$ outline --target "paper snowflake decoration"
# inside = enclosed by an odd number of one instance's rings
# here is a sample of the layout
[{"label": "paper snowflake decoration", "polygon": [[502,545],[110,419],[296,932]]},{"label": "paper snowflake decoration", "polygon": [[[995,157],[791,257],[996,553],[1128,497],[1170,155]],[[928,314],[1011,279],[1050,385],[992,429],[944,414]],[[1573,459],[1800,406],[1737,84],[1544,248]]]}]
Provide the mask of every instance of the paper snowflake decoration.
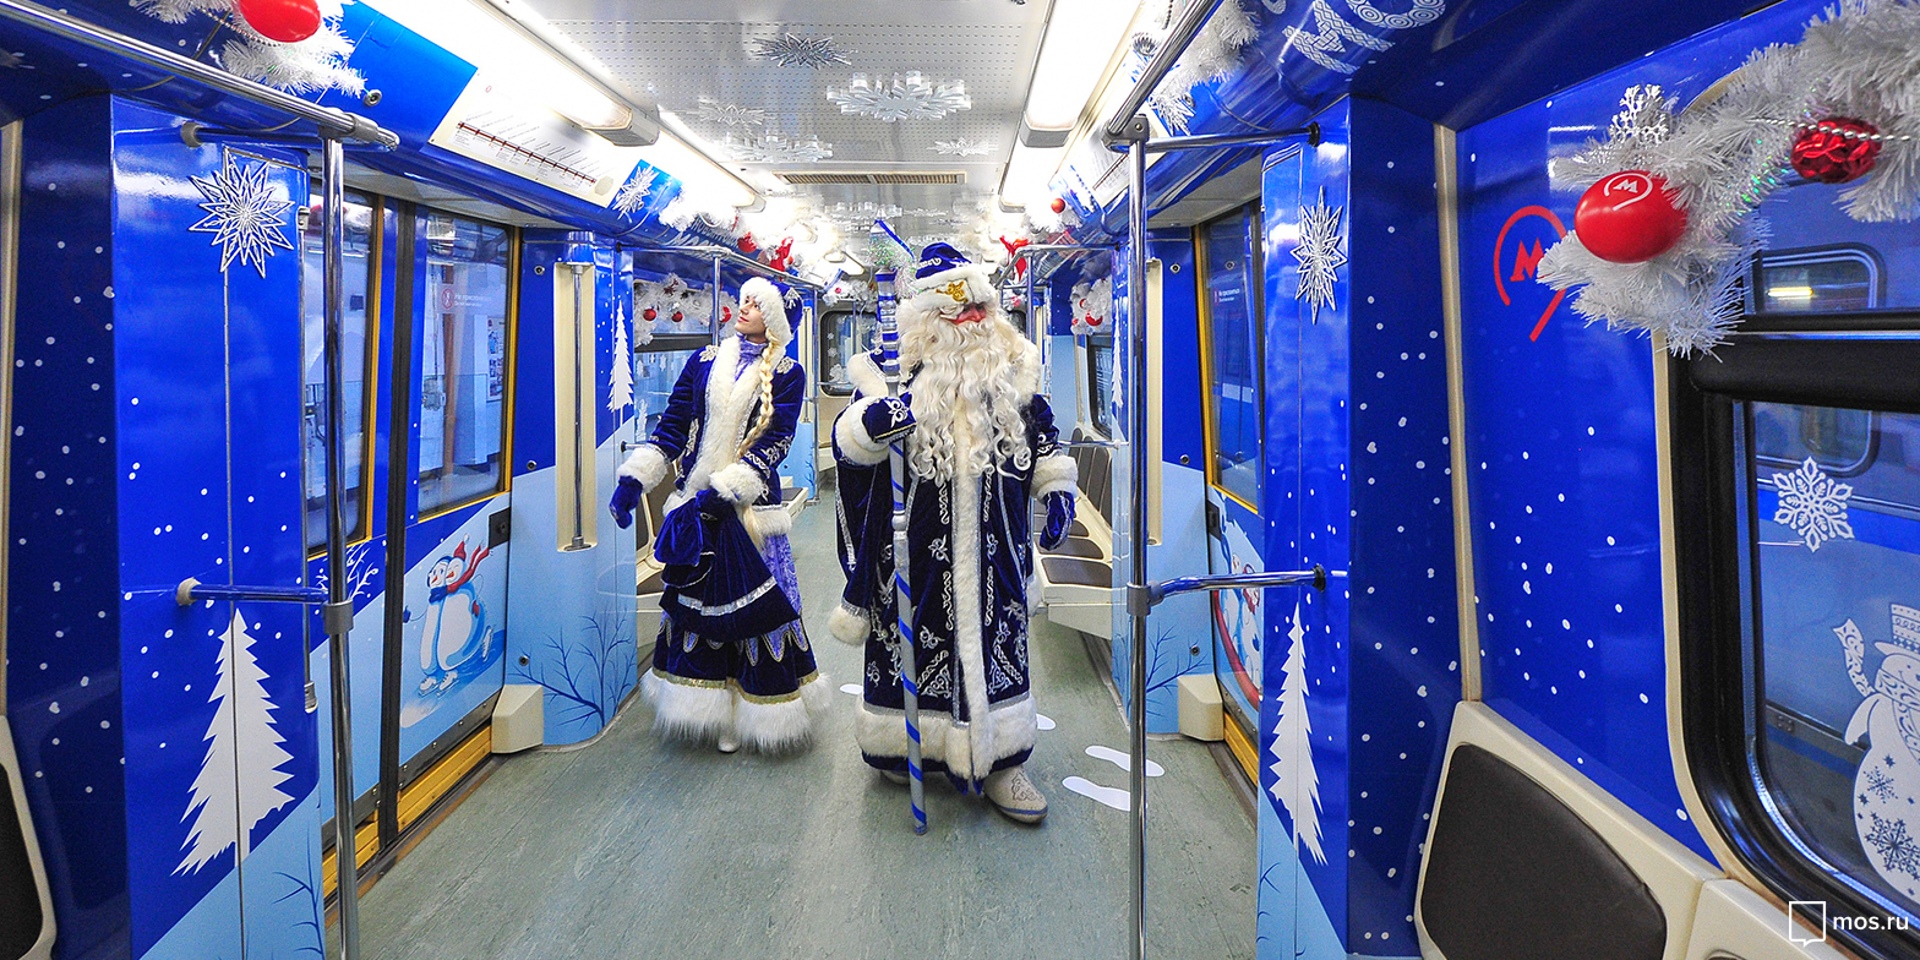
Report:
[{"label": "paper snowflake decoration", "polygon": [[755,39],[753,56],[757,59],[772,61],[784,66],[819,69],[838,64],[842,65],[850,63],[845,54],[834,42],[832,37],[800,37],[787,32],[783,37]]},{"label": "paper snowflake decoration", "polygon": [[932,81],[917,71],[875,79],[865,74],[856,74],[845,89],[829,88],[825,96],[846,114],[862,115],[890,123],[905,119],[940,119],[952,113],[969,110],[972,104],[962,81]]},{"label": "paper snowflake decoration", "polygon": [[614,210],[626,215],[634,215],[643,207],[651,194],[653,185],[652,174],[637,175],[625,183],[616,194],[613,204]]},{"label": "paper snowflake decoration", "polygon": [[764,125],[768,118],[768,110],[744,107],[723,103],[712,98],[701,97],[697,106],[691,113],[697,119],[731,128]]},{"label": "paper snowflake decoration", "polygon": [[265,163],[237,165],[232,155],[224,156],[222,168],[211,177],[190,177],[191,182],[206,199],[198,204],[208,215],[190,227],[188,231],[214,234],[211,244],[221,247],[221,272],[226,272],[234,260],[253,265],[261,276],[265,276],[266,262],[277,249],[293,250],[294,246],[283,231],[287,225],[284,215],[296,206],[296,202],[276,198],[268,181],[268,169]]},{"label": "paper snowflake decoration", "polygon": [[1340,223],[1342,207],[1328,207],[1325,203],[1325,190],[1322,186],[1316,206],[1300,208],[1300,239],[1291,254],[1300,263],[1295,298],[1304,301],[1311,309],[1313,323],[1317,323],[1318,313],[1324,308],[1330,310],[1334,308],[1334,287],[1337,269],[1347,262]]},{"label": "paper snowflake decoration", "polygon": [[833,154],[831,144],[822,143],[816,135],[802,140],[769,134],[747,138],[726,137],[719,146],[733,161],[745,163],[790,164],[812,163],[831,158]]},{"label": "paper snowflake decoration", "polygon": [[1800,536],[1810,552],[1817,551],[1822,544],[1830,540],[1855,538],[1848,516],[1848,501],[1853,492],[1852,485],[1833,481],[1810,456],[1798,469],[1788,473],[1776,473],[1771,476],[1780,501],[1773,522],[1787,526]]},{"label": "paper snowflake decoration", "polygon": [[991,142],[959,138],[952,140],[936,141],[930,149],[939,155],[963,157],[988,155],[994,151],[996,145]]},{"label": "paper snowflake decoration", "polygon": [[1665,141],[1671,134],[1673,122],[1673,102],[1665,96],[1660,85],[1634,85],[1627,89],[1620,101],[1621,109],[1610,121],[1608,135],[1609,141],[1633,141],[1642,145],[1653,145]]}]

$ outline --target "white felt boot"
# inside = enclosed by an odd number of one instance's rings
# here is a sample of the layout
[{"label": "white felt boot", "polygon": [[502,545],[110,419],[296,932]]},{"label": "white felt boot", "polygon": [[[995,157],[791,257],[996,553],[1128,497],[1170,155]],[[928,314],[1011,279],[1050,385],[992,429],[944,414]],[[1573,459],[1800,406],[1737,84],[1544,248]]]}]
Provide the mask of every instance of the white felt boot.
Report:
[{"label": "white felt boot", "polygon": [[1004,816],[1022,823],[1037,824],[1045,818],[1047,811],[1047,801],[1021,767],[1013,767],[993,772],[987,778],[984,785],[985,796]]}]

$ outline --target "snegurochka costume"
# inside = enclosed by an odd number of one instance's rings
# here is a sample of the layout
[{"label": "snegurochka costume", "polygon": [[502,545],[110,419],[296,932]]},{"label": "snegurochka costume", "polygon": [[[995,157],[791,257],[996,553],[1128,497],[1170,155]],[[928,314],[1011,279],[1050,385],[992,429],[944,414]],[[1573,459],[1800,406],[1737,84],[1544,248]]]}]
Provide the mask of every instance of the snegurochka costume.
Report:
[{"label": "snegurochka costume", "polygon": [[1028,584],[1033,567],[1032,500],[1044,499],[1048,514],[1041,544],[1055,547],[1072,527],[1076,470],[1061,444],[1042,387],[1038,349],[1007,321],[987,274],[946,243],[928,246],[903,289],[898,315],[903,399],[889,397],[877,352],[855,357],[848,372],[858,392],[833,429],[841,513],[840,554],[848,585],[829,623],[835,638],[865,645],[865,676],[856,736],[866,762],[898,781],[906,769],[907,746],[900,661],[894,644],[897,615],[891,544],[893,481],[888,444],[906,436],[908,576],[917,667],[924,770],[944,773],[964,792],[982,792],[1005,815],[1027,823],[1045,817],[1046,801],[1022,770],[1035,745],[1037,726],[1028,655]]},{"label": "snegurochka costume", "polygon": [[793,337],[781,292],[770,281],[754,277],[739,290],[742,311],[755,305],[767,326],[765,344],[735,335],[689,359],[653,434],[619,467],[617,488],[610,506],[619,525],[626,528],[644,490],[666,481],[670,466],[676,470],[675,491],[667,500],[654,552],[666,565],[662,624],[651,669],[641,679],[642,694],[656,710],[655,728],[664,735],[716,740],[725,752],[742,744],[768,752],[802,747],[811,740],[811,715],[824,708],[831,687],[819,670],[798,612],[801,605],[778,467],[792,443],[806,389],[806,373],[784,350]]}]

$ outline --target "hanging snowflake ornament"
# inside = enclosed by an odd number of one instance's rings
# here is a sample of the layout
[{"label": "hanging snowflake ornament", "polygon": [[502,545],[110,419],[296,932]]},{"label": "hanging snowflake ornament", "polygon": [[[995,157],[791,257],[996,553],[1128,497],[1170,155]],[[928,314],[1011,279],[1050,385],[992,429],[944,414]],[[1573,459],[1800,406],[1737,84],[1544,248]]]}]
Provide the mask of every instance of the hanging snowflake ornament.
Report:
[{"label": "hanging snowflake ornament", "polygon": [[1219,7],[1159,85],[1149,102],[1166,125],[1177,132],[1186,133],[1195,109],[1193,89],[1202,84],[1225,79],[1233,74],[1239,63],[1241,51],[1259,37],[1259,25],[1237,0],[1229,0]]},{"label": "hanging snowflake ornament", "polygon": [[845,88],[829,88],[825,96],[845,114],[859,115],[890,123],[905,119],[938,120],[952,113],[969,110],[973,104],[962,81],[932,81],[917,70],[888,78],[870,77],[865,73],[856,74]]},{"label": "hanging snowflake ornament", "polygon": [[952,140],[936,141],[930,149],[935,153],[946,156],[964,157],[989,155],[996,149],[996,145],[989,141],[973,140],[965,138],[959,138]]},{"label": "hanging snowflake ornament", "polygon": [[653,183],[652,172],[642,173],[638,172],[617,191],[613,204],[614,209],[619,213],[630,216],[636,215],[646,203],[652,193]]},{"label": "hanging snowflake ornament", "polygon": [[794,139],[772,134],[737,139],[730,134],[718,145],[734,162],[776,164],[807,164],[829,159],[833,156],[832,145],[821,142],[817,136],[810,136],[804,139]]},{"label": "hanging snowflake ornament", "polygon": [[801,37],[785,32],[782,37],[754,40],[753,58],[777,63],[782,66],[818,69],[851,63],[846,55],[834,42],[833,37]]},{"label": "hanging snowflake ornament", "polygon": [[697,105],[692,112],[692,116],[699,120],[729,128],[763,126],[768,121],[768,110],[752,108],[722,102],[713,98],[700,97]]},{"label": "hanging snowflake ornament", "polygon": [[1614,262],[1595,255],[1577,229],[1549,250],[1539,267],[1539,282],[1572,293],[1574,313],[1615,330],[1660,333],[1673,354],[1686,357],[1722,343],[1745,312],[1743,282],[1768,230],[1753,214],[1763,201],[1792,177],[1795,159],[1814,177],[1853,183],[1837,197],[1850,217],[1866,222],[1911,220],[1920,212],[1920,72],[1913,69],[1913,51],[1920,48],[1920,5],[1904,0],[1848,0],[1809,24],[1800,43],[1760,49],[1710,97],[1702,97],[1679,115],[1656,87],[1629,88],[1603,142],[1590,142],[1578,155],[1557,160],[1549,167],[1556,189],[1584,190],[1626,172],[1658,179],[1686,222],[1677,242],[1640,262]]},{"label": "hanging snowflake ornament", "polygon": [[284,231],[289,224],[284,215],[298,205],[294,201],[278,199],[268,179],[268,165],[264,163],[237,164],[232,154],[225,154],[220,171],[209,177],[190,177],[191,182],[206,199],[197,205],[208,213],[206,217],[189,227],[188,231],[214,234],[210,244],[221,248],[221,272],[225,273],[236,258],[244,265],[252,265],[264,278],[267,260],[278,249],[293,250],[294,246]]},{"label": "hanging snowflake ornament", "polygon": [[1291,252],[1299,264],[1295,299],[1303,301],[1311,310],[1311,322],[1317,324],[1318,314],[1323,308],[1331,310],[1335,307],[1334,290],[1338,268],[1348,262],[1341,225],[1342,208],[1326,206],[1324,185],[1314,207],[1300,207],[1300,239]]},{"label": "hanging snowflake ornament", "polygon": [[1848,516],[1848,502],[1853,492],[1852,485],[1838,482],[1826,474],[1814,459],[1810,457],[1795,471],[1773,474],[1772,479],[1779,502],[1773,521],[1793,529],[1810,552],[1815,552],[1829,540],[1847,540],[1855,538]]}]

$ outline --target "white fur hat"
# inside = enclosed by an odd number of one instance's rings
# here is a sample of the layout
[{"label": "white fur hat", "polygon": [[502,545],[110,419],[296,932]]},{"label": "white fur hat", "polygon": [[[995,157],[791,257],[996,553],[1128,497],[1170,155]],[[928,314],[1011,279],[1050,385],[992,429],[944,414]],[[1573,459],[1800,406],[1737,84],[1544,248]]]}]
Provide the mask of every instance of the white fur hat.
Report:
[{"label": "white fur hat", "polygon": [[762,312],[767,329],[767,336],[770,343],[781,348],[793,340],[792,327],[786,315],[785,300],[777,286],[767,278],[753,276],[740,287],[739,298],[743,304],[750,301],[756,304]]}]

